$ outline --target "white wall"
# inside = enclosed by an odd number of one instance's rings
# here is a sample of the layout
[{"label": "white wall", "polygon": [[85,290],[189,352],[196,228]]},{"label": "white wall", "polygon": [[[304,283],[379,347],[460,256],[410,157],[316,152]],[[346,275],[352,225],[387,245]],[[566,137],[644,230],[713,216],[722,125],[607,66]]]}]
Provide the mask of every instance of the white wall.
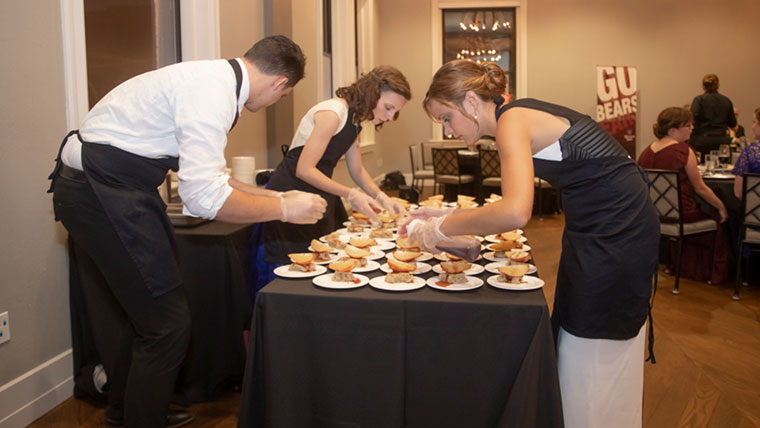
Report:
[{"label": "white wall", "polygon": [[[653,140],[651,125],[660,111],[669,106],[683,106],[701,92],[701,79],[704,74],[716,73],[721,79],[721,92],[730,97],[741,113],[739,120],[749,134],[753,110],[760,105],[757,78],[760,62],[756,52],[760,3],[753,0],[647,0],[641,1],[589,0],[522,0],[527,7],[527,96],[566,105],[594,117],[596,101],[596,65],[629,65],[637,67],[639,88],[638,153]],[[398,122],[388,124],[376,137],[387,172],[396,169],[410,172],[407,145],[432,138],[430,123],[420,104],[432,78],[431,9],[434,0],[383,0],[379,12],[379,63],[392,64],[404,72],[412,87],[413,99],[402,111]]]},{"label": "white wall", "polygon": [[[220,57],[226,58],[242,57],[253,44],[265,36],[264,31],[263,0],[224,0],[219,3],[220,35]],[[258,169],[267,167],[266,114],[264,110],[254,113],[248,111],[244,109],[235,127],[228,136],[228,143],[225,154],[229,164],[231,157],[236,156],[255,156]]]},{"label": "white wall", "polygon": [[[65,249],[65,234],[61,226],[53,221],[52,198],[46,192],[49,183],[47,177],[53,167],[58,148],[67,131],[64,94],[59,1],[33,2],[22,0],[7,0],[0,3],[0,48],[3,54],[3,66],[0,72],[0,127],[2,131],[2,150],[0,156],[0,196],[3,207],[0,211],[1,236],[0,245],[0,312],[10,311],[11,341],[0,345],[0,426],[10,426],[9,414],[20,409],[7,406],[16,403],[19,377],[45,363],[55,359],[71,347],[68,295],[68,262]],[[37,379],[39,391],[47,391],[61,381],[42,376]],[[71,376],[70,364],[67,373]]]},{"label": "white wall", "polygon": [[669,106],[682,106],[702,92],[701,79],[707,73],[717,73],[721,82],[720,92],[732,99],[740,112],[740,122],[749,133],[753,110],[760,105],[760,94],[757,81],[760,64],[756,45],[759,33],[757,18],[760,14],[760,2],[749,0],[698,0],[686,2],[678,0],[616,2],[601,0],[587,0],[580,2],[545,0],[529,0],[528,25],[528,56],[529,96],[563,104],[595,117],[596,65],[629,65],[637,67],[639,94],[638,135],[638,154],[654,139],[651,129],[660,111]]}]

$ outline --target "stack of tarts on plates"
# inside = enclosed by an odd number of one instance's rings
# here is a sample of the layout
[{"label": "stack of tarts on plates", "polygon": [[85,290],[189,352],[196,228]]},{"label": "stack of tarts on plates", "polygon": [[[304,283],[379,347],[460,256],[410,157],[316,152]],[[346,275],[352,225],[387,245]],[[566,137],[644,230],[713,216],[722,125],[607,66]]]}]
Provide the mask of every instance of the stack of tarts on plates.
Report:
[{"label": "stack of tarts on plates", "polygon": [[314,253],[292,253],[287,255],[293,263],[289,265],[278,266],[274,271],[275,274],[281,277],[288,278],[305,278],[320,275],[326,272],[326,267],[314,264],[315,257]]},{"label": "stack of tarts on plates", "polygon": [[[427,280],[427,285],[436,289],[450,291],[463,291],[475,289],[483,285],[483,281],[478,278],[472,276],[468,276],[465,272],[472,267],[472,264],[464,260],[459,259],[454,261],[442,261],[440,264],[440,275],[432,277]],[[482,273],[482,265],[480,270]]]},{"label": "stack of tarts on plates", "polygon": [[329,262],[335,259],[335,254],[331,254],[334,250],[331,246],[313,238],[311,242],[308,250],[312,251],[315,256],[315,263],[324,264]]},{"label": "stack of tarts on plates", "polygon": [[355,260],[332,261],[328,266],[333,270],[332,274],[325,274],[318,276],[313,279],[313,283],[320,287],[334,289],[348,289],[361,287],[369,282],[368,277],[358,274],[352,272],[359,263]]},{"label": "stack of tarts on plates", "polygon": [[396,251],[387,255],[388,263],[384,264],[379,268],[386,273],[392,271],[391,262],[411,263],[416,263],[416,269],[411,273],[418,274],[424,274],[431,270],[431,266],[418,260],[424,256],[422,252],[416,251],[409,251],[397,249]]},{"label": "stack of tarts on plates", "polygon": [[475,197],[466,195],[457,195],[456,207],[462,209],[469,209],[477,207],[479,205],[475,201]]},{"label": "stack of tarts on plates", "polygon": [[527,275],[529,271],[529,265],[522,264],[510,265],[502,266],[497,268],[498,274],[488,278],[487,281],[490,285],[496,288],[521,291],[537,289],[544,285],[544,281],[535,277]]},{"label": "stack of tarts on plates", "polygon": [[339,258],[339,261],[349,261],[351,260],[356,261],[356,265],[354,269],[357,272],[368,272],[376,270],[380,267],[379,263],[373,260],[368,259],[373,253],[367,249],[363,248],[357,248],[351,245],[347,245],[345,249],[345,256]]},{"label": "stack of tarts on plates", "polygon": [[401,254],[400,256],[412,260],[408,261],[401,261],[394,258],[388,258],[387,264],[383,266],[387,276],[380,276],[373,278],[370,282],[371,287],[388,291],[408,291],[418,289],[425,286],[425,280],[413,275],[417,269],[417,265],[414,261],[414,254]]}]

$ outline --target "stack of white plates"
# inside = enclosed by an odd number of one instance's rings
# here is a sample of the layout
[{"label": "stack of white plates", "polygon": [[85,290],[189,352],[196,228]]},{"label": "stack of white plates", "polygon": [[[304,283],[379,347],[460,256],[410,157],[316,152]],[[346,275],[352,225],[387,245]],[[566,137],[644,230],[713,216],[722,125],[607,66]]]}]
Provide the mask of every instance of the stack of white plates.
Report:
[{"label": "stack of white plates", "polygon": [[255,157],[251,156],[236,156],[231,159],[231,176],[237,180],[250,185],[255,185]]}]

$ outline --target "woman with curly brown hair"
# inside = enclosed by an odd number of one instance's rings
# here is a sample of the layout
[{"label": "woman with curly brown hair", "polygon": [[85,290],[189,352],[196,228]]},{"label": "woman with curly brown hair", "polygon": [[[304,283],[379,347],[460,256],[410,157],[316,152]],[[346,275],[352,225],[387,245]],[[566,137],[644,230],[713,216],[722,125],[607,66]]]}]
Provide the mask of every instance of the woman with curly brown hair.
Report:
[{"label": "woman with curly brown hair", "polygon": [[[328,201],[328,207],[324,217],[314,225],[296,225],[275,221],[263,224],[264,254],[259,250],[257,256],[257,289],[273,279],[271,271],[274,265],[289,263],[287,253],[306,252],[310,241],[337,229],[347,217],[340,198],[346,198],[355,210],[377,220],[379,211],[383,209],[393,213],[400,213],[404,208],[380,190],[363,166],[359,146],[357,141],[363,122],[370,122],[379,130],[385,122],[397,119],[401,109],[411,97],[411,91],[407,80],[401,72],[392,66],[380,66],[361,76],[354,84],[336,89],[336,97],[321,102],[311,108],[301,120],[286,156],[276,169],[268,184],[269,189],[279,191],[298,189],[319,194]],[[345,154],[349,174],[360,188],[350,188],[331,179],[336,163]]]}]

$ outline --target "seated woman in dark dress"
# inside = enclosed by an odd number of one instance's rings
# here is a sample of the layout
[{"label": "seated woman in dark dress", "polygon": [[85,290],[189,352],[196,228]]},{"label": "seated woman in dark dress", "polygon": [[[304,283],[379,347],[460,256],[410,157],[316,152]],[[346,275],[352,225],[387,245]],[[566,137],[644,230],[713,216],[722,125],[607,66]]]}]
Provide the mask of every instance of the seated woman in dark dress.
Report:
[{"label": "seated woman in dark dress", "polygon": [[[695,152],[684,142],[689,139],[693,126],[692,112],[679,107],[669,107],[662,111],[653,127],[655,136],[659,139],[645,149],[639,157],[638,163],[642,168],[675,170],[679,171],[679,182],[681,189],[682,214],[684,222],[691,222],[711,218],[698,209],[695,193],[717,210],[716,220],[723,224],[727,217],[727,210],[724,204],[704,182],[698,170]],[[720,227],[717,232],[685,237],[683,243],[680,275],[686,278],[718,284],[726,281],[728,273],[728,247]],[[670,262],[674,263],[676,255],[676,244],[672,242]]]}]

